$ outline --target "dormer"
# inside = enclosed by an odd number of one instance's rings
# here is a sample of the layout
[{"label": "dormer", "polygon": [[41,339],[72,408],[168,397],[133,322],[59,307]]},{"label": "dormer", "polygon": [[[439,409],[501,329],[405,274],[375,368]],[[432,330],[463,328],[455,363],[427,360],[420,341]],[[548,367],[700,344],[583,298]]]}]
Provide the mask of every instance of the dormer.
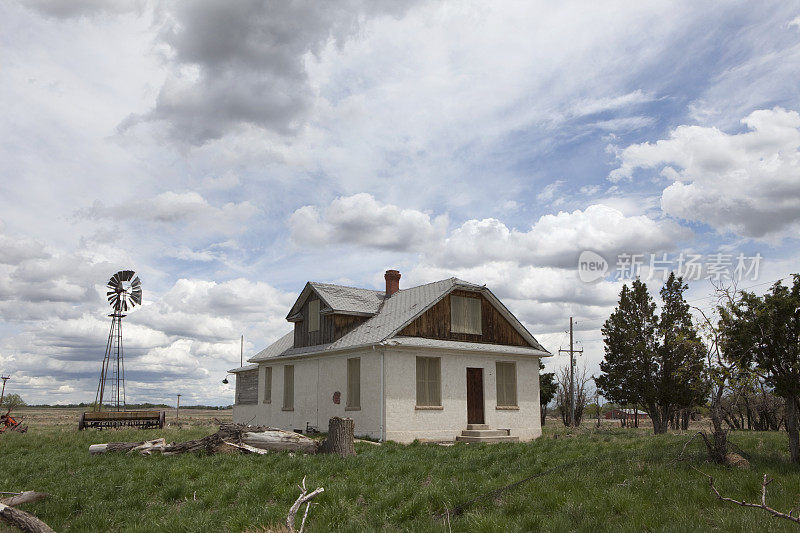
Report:
[{"label": "dormer", "polygon": [[[386,296],[385,292],[308,281],[286,318],[290,322],[294,322],[294,348],[328,344],[338,339],[377,313]],[[399,282],[399,272],[396,277]]]}]

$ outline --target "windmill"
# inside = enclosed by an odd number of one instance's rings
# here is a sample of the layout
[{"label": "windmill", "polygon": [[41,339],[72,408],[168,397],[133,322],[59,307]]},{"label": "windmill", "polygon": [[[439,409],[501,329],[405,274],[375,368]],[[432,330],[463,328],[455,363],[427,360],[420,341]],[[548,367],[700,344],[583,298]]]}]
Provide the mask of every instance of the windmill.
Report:
[{"label": "windmill", "polygon": [[[126,410],[124,355],[122,337],[122,319],[127,311],[136,305],[140,305],[142,300],[141,279],[131,270],[124,270],[116,273],[109,280],[107,284],[107,299],[113,309],[113,313],[109,315],[112,319],[95,400],[96,410],[102,410],[106,393],[111,392],[108,401],[111,408],[116,411]],[[106,390],[109,385],[110,391]]]}]

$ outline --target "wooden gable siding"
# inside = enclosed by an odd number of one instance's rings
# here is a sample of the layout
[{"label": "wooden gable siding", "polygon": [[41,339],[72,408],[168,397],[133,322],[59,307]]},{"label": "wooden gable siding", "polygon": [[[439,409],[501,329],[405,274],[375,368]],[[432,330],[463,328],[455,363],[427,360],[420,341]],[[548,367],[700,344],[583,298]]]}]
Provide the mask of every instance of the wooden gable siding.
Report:
[{"label": "wooden gable siding", "polygon": [[[309,302],[320,299],[313,291],[302,305],[300,312],[302,315],[302,320],[295,322],[294,337],[294,347],[299,347],[312,346],[329,343],[339,339],[358,325],[366,321],[368,317],[345,315],[337,314],[320,316],[320,330],[313,332],[308,332],[309,316]],[[325,304],[320,303],[321,307]]]},{"label": "wooden gable siding", "polygon": [[255,370],[244,371],[236,373],[236,386],[235,403],[239,405],[250,404],[256,404],[258,401],[258,376],[259,372],[256,368]]},{"label": "wooden gable siding", "polygon": [[[531,346],[485,297],[477,293],[455,289],[451,294],[447,296],[400,331],[397,335],[436,339],[517,346]],[[451,310],[450,295],[461,296],[471,298],[479,298],[481,302],[481,317],[482,335],[451,332]]]}]

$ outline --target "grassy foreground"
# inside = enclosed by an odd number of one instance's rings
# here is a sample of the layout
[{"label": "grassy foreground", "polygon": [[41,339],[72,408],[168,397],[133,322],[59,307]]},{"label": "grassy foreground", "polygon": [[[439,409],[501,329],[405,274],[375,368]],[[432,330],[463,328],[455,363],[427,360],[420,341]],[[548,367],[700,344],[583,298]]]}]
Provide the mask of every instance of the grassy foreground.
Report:
[{"label": "grassy foreground", "polygon": [[453,531],[608,531],[677,530],[770,531],[796,530],[792,523],[769,517],[767,513],[720,502],[709,491],[707,480],[688,465],[693,465],[714,476],[719,490],[726,496],[754,501],[760,497],[760,478],[765,472],[776,480],[769,486],[768,503],[783,512],[800,505],[800,468],[789,465],[785,433],[735,433],[731,438],[751,455],[751,470],[738,470],[706,464],[698,440],[687,449],[689,461],[675,461],[688,435],[653,436],[641,431],[627,429],[583,430],[572,434],[550,425],[541,439],[531,443],[484,445],[375,445],[356,443],[357,457],[345,459],[328,456],[292,456],[288,454],[149,457],[122,455],[88,456],[88,444],[161,437],[176,441],[200,437],[215,431],[210,425],[147,431],[77,431],[68,425],[32,426],[27,434],[0,434],[0,491],[38,490],[51,493],[50,499],[24,507],[59,531],[262,531],[281,527],[304,475],[310,488],[325,487],[309,517],[310,531],[349,531],[382,530],[447,531],[447,524],[431,516],[485,492],[559,465],[580,462],[533,480],[497,498],[477,504],[450,522]]}]

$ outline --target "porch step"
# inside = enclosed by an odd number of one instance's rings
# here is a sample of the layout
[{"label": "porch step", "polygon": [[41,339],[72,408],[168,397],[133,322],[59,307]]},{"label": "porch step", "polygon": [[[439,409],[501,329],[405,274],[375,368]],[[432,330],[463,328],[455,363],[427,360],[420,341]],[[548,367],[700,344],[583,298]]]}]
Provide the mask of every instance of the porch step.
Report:
[{"label": "porch step", "polygon": [[467,429],[462,431],[461,435],[456,437],[455,442],[474,443],[519,442],[518,436],[510,436],[510,430],[506,429],[489,429],[486,424],[470,424]]},{"label": "porch step", "polygon": [[492,430],[487,429],[479,430],[468,430],[462,430],[461,436],[470,437],[492,437],[509,436],[509,430],[498,430],[500,429]]},{"label": "porch step", "polygon": [[517,436],[512,436],[508,435],[502,436],[466,436],[460,435],[456,437],[456,442],[471,443],[488,443],[511,442],[518,442],[519,440]]}]

